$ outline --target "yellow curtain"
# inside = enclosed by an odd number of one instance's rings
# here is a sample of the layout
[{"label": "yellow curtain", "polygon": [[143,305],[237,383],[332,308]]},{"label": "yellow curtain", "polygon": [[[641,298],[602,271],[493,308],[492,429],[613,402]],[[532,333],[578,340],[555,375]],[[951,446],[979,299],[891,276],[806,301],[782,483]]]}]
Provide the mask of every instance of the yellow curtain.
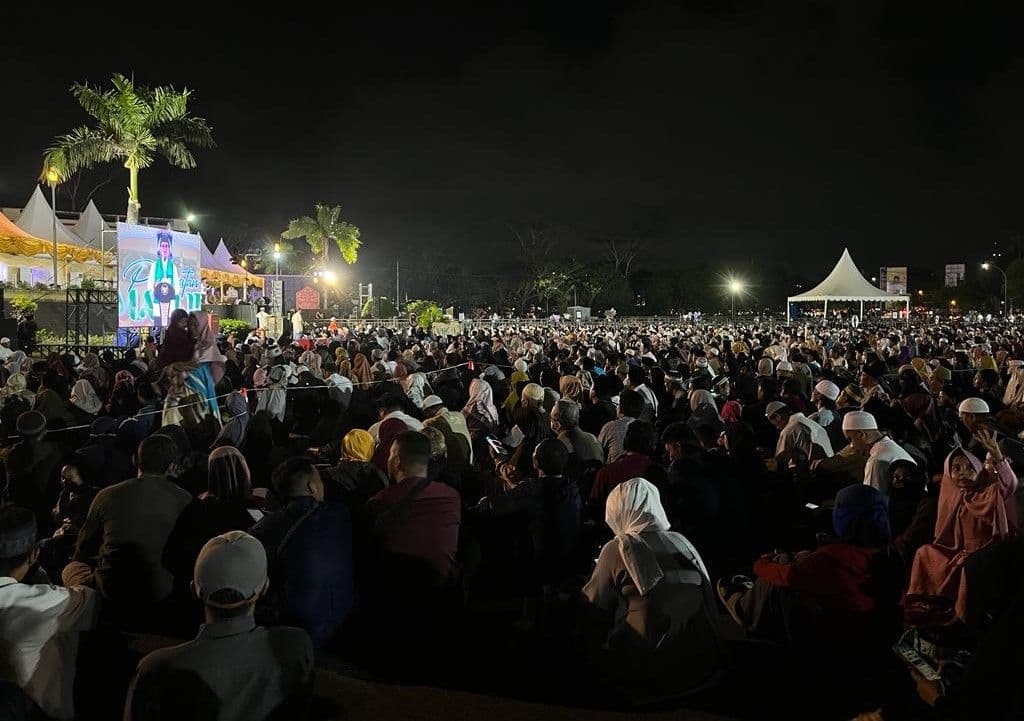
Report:
[{"label": "yellow curtain", "polygon": [[[4,234],[0,234],[0,253],[5,253],[13,255],[30,256],[43,255],[52,256],[52,241],[47,241],[24,236],[16,236]],[[58,243],[57,248],[57,255],[59,261],[71,262],[101,261],[102,255],[98,249],[87,248]]]},{"label": "yellow curtain", "polygon": [[233,286],[240,287],[247,281],[247,285],[262,288],[264,287],[264,279],[259,276],[228,273],[223,271],[211,269],[201,268],[200,271],[201,278],[211,283],[218,284],[225,284]]}]

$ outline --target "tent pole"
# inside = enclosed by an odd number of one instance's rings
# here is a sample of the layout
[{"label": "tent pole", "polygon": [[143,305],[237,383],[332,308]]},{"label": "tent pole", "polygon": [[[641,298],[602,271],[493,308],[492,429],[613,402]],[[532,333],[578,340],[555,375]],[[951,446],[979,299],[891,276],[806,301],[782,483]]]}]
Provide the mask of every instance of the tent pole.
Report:
[{"label": "tent pole", "polygon": [[827,327],[828,319],[828,299],[826,298],[824,302],[824,314],[823,312],[825,324]]},{"label": "tent pole", "polygon": [[860,302],[860,311],[859,318],[861,322],[863,322],[864,302],[862,299]]}]

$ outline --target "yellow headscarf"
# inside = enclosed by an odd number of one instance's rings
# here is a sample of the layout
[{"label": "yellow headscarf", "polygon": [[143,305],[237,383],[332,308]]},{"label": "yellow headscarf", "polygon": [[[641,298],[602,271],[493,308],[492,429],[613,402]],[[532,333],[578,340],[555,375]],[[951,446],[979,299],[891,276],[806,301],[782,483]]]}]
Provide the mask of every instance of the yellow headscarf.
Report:
[{"label": "yellow headscarf", "polygon": [[504,403],[504,408],[510,413],[514,410],[520,399],[516,391],[516,384],[523,381],[529,381],[529,377],[526,372],[516,371],[512,373],[509,382],[509,393]]},{"label": "yellow headscarf", "polygon": [[373,456],[375,444],[374,440],[370,433],[365,430],[359,429],[353,429],[344,436],[342,443],[343,449],[343,458],[349,460],[369,462]]}]

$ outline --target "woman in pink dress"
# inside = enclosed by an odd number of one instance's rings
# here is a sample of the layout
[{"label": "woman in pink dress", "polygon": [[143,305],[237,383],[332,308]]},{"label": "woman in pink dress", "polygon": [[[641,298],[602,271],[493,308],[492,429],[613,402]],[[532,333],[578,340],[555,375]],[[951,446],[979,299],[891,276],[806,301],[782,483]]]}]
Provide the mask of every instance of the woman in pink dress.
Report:
[{"label": "woman in pink dress", "polygon": [[991,431],[979,430],[976,437],[988,452],[985,463],[964,449],[956,449],[946,458],[940,490],[934,543],[920,547],[915,556],[907,596],[906,611],[908,620],[919,625],[944,624],[965,618],[966,580],[963,570],[964,561],[974,552],[990,544],[1017,534],[1017,514],[1013,495],[1017,487],[1017,479]]}]

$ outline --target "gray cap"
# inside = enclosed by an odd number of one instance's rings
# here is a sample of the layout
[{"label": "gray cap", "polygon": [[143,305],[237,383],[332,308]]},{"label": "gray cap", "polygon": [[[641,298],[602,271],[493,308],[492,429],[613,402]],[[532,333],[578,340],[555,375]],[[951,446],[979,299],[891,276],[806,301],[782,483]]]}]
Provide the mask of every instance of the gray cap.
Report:
[{"label": "gray cap", "polygon": [[423,399],[422,404],[422,408],[425,410],[439,405],[443,405],[443,400],[439,396],[435,395],[430,395]]},{"label": "gray cap", "polygon": [[779,401],[774,401],[766,405],[765,416],[770,418],[777,413],[782,410],[787,408],[787,404]]},{"label": "gray cap", "polygon": [[262,542],[242,531],[232,531],[213,538],[204,545],[197,559],[194,572],[194,584],[197,597],[212,606],[229,607],[242,604],[230,604],[226,606],[209,602],[209,597],[218,591],[231,590],[239,593],[248,603],[262,591],[267,581],[267,557]]}]

